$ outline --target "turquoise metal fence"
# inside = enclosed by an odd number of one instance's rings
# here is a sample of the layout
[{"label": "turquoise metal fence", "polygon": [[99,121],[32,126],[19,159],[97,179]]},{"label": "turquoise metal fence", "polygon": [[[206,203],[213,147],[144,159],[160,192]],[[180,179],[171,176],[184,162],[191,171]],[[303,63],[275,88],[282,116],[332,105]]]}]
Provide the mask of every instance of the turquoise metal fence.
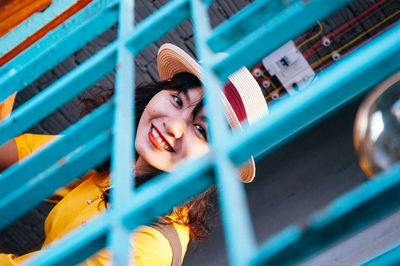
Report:
[{"label": "turquoise metal fence", "polygon": [[[245,162],[250,154],[256,155],[256,159],[265,156],[302,130],[344,103],[400,69],[400,23],[396,25],[320,73],[317,79],[306,90],[271,106],[269,117],[240,132],[229,133],[225,127],[224,118],[217,101],[216,90],[228,75],[243,65],[250,66],[287,41],[308,28],[314,21],[330,14],[351,0],[278,1],[257,0],[214,29],[210,28],[206,10],[212,1],[190,0],[173,0],[133,27],[133,0],[96,0],[6,65],[0,70],[0,101],[20,90],[115,23],[119,23],[118,38],[12,113],[10,117],[0,122],[0,144],[23,132],[116,68],[116,91],[113,101],[99,108],[64,131],[61,137],[40,152],[19,164],[6,170],[0,177],[0,229],[7,225],[47,197],[58,188],[67,184],[111,156],[114,193],[111,199],[113,208],[61,240],[58,244],[43,250],[27,264],[34,265],[50,265],[62,263],[78,263],[106,246],[113,254],[114,265],[128,265],[129,232],[138,226],[153,221],[155,217],[165,214],[166,210],[183,202],[215,183],[218,189],[230,265],[292,264],[303,260],[352,232],[366,227],[378,219],[399,209],[400,171],[399,165],[383,173],[377,178],[338,198],[320,212],[310,215],[306,225],[293,225],[267,240],[261,246],[256,243],[243,186],[232,165]],[[134,56],[188,18],[192,18],[197,54],[203,62],[207,112],[213,114],[209,119],[212,151],[194,162],[184,164],[173,172],[165,174],[133,191],[131,173],[133,162],[133,147],[134,125],[125,121],[133,121]],[[399,248],[395,248],[372,261],[381,265],[400,260]],[[230,55],[219,61],[212,54],[222,50]]]}]

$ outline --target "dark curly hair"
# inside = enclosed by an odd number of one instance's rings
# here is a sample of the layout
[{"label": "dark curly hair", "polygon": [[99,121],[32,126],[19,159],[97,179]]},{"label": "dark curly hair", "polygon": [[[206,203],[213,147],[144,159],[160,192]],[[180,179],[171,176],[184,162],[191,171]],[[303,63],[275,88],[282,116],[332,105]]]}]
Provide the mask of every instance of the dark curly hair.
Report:
[{"label": "dark curly hair", "polygon": [[[190,243],[194,239],[201,241],[205,239],[210,231],[208,223],[210,211],[212,208],[216,191],[214,186],[206,191],[188,201],[179,207],[178,215],[178,219],[173,220],[165,216],[162,222],[183,224],[188,226],[190,231]],[[163,90],[176,90],[184,93],[193,88],[201,86],[200,80],[191,73],[182,72],[175,75],[172,79],[158,82],[141,84],[136,88],[135,107],[135,121],[136,129],[144,110],[154,95]],[[113,89],[107,89],[98,87],[98,92],[95,97],[87,98],[81,98],[82,109],[81,114],[82,116],[87,114],[108,100],[113,97]],[[157,172],[144,176],[135,176],[135,186],[138,187],[161,173]],[[101,172],[104,176],[108,176],[110,172],[110,160],[108,160],[95,170]],[[108,189],[103,194],[101,205],[103,202],[107,207],[109,203],[109,194],[112,193],[112,189]],[[187,217],[183,217],[183,208],[187,208]]]}]

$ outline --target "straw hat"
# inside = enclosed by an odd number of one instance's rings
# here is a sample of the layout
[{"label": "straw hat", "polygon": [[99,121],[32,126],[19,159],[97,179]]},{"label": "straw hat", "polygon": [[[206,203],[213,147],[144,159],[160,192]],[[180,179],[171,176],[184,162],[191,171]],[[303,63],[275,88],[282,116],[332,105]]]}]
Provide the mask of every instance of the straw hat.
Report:
[{"label": "straw hat", "polygon": [[[258,84],[250,72],[244,67],[243,67],[228,77],[229,81],[225,84],[223,93],[221,93],[221,98],[225,108],[225,112],[229,125],[233,128],[237,127],[241,128],[240,124],[246,122],[250,124],[254,123],[268,113],[268,107]],[[161,80],[166,80],[170,79],[176,74],[180,72],[188,72],[193,74],[202,80],[201,74],[201,66],[190,56],[180,48],[170,43],[166,43],[161,46],[158,52],[157,63],[158,70]],[[240,174],[242,181],[247,183],[253,181],[255,174],[255,164],[252,156],[247,163],[240,169]]]}]

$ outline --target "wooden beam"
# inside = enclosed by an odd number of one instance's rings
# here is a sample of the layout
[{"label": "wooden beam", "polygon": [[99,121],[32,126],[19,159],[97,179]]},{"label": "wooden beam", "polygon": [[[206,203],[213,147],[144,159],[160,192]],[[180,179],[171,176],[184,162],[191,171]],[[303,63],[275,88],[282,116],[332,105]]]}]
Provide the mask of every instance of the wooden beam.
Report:
[{"label": "wooden beam", "polygon": [[0,3],[0,38],[6,34],[21,23],[32,15],[45,9],[51,4],[52,0],[34,0],[36,1],[28,0],[17,0],[19,1],[11,0],[1,0]]},{"label": "wooden beam", "polygon": [[[20,53],[33,44],[38,40],[44,36],[50,31],[57,27],[80,10],[88,5],[92,0],[78,0],[77,2],[54,19],[33,34],[27,38],[22,42],[0,58],[0,66],[2,66],[15,57]],[[37,2],[49,2],[46,6],[41,9],[37,9],[37,11],[43,10],[53,0],[39,0],[31,2],[31,0],[21,0],[17,1],[11,0],[0,0],[0,21],[2,21],[1,14],[3,11],[2,5],[4,4],[5,6],[10,2],[18,2],[18,4],[13,4],[16,5],[12,7],[14,11],[7,14],[11,17],[25,9],[27,6],[32,5]],[[19,2],[23,2],[26,6],[20,6]],[[0,35],[1,38],[1,32]]]}]

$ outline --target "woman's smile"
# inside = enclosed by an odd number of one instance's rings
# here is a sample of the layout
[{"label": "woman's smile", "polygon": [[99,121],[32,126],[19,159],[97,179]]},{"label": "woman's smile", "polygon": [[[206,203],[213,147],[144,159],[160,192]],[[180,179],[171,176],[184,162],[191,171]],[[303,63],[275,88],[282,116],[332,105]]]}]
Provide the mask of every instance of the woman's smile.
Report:
[{"label": "woman's smile", "polygon": [[152,124],[151,129],[148,134],[150,142],[159,150],[162,151],[174,152],[174,150],[171,145],[170,145],[166,139],[158,129],[158,128],[153,125]]},{"label": "woman's smile", "polygon": [[202,87],[193,87],[184,92],[180,92],[176,90],[162,90],[154,96],[146,106],[139,122],[136,136],[135,145],[138,156],[135,167],[144,169],[150,167],[163,171],[169,171],[179,163],[185,159],[198,157],[208,151],[207,132],[207,123],[205,119],[204,108],[202,107],[203,91]]}]

